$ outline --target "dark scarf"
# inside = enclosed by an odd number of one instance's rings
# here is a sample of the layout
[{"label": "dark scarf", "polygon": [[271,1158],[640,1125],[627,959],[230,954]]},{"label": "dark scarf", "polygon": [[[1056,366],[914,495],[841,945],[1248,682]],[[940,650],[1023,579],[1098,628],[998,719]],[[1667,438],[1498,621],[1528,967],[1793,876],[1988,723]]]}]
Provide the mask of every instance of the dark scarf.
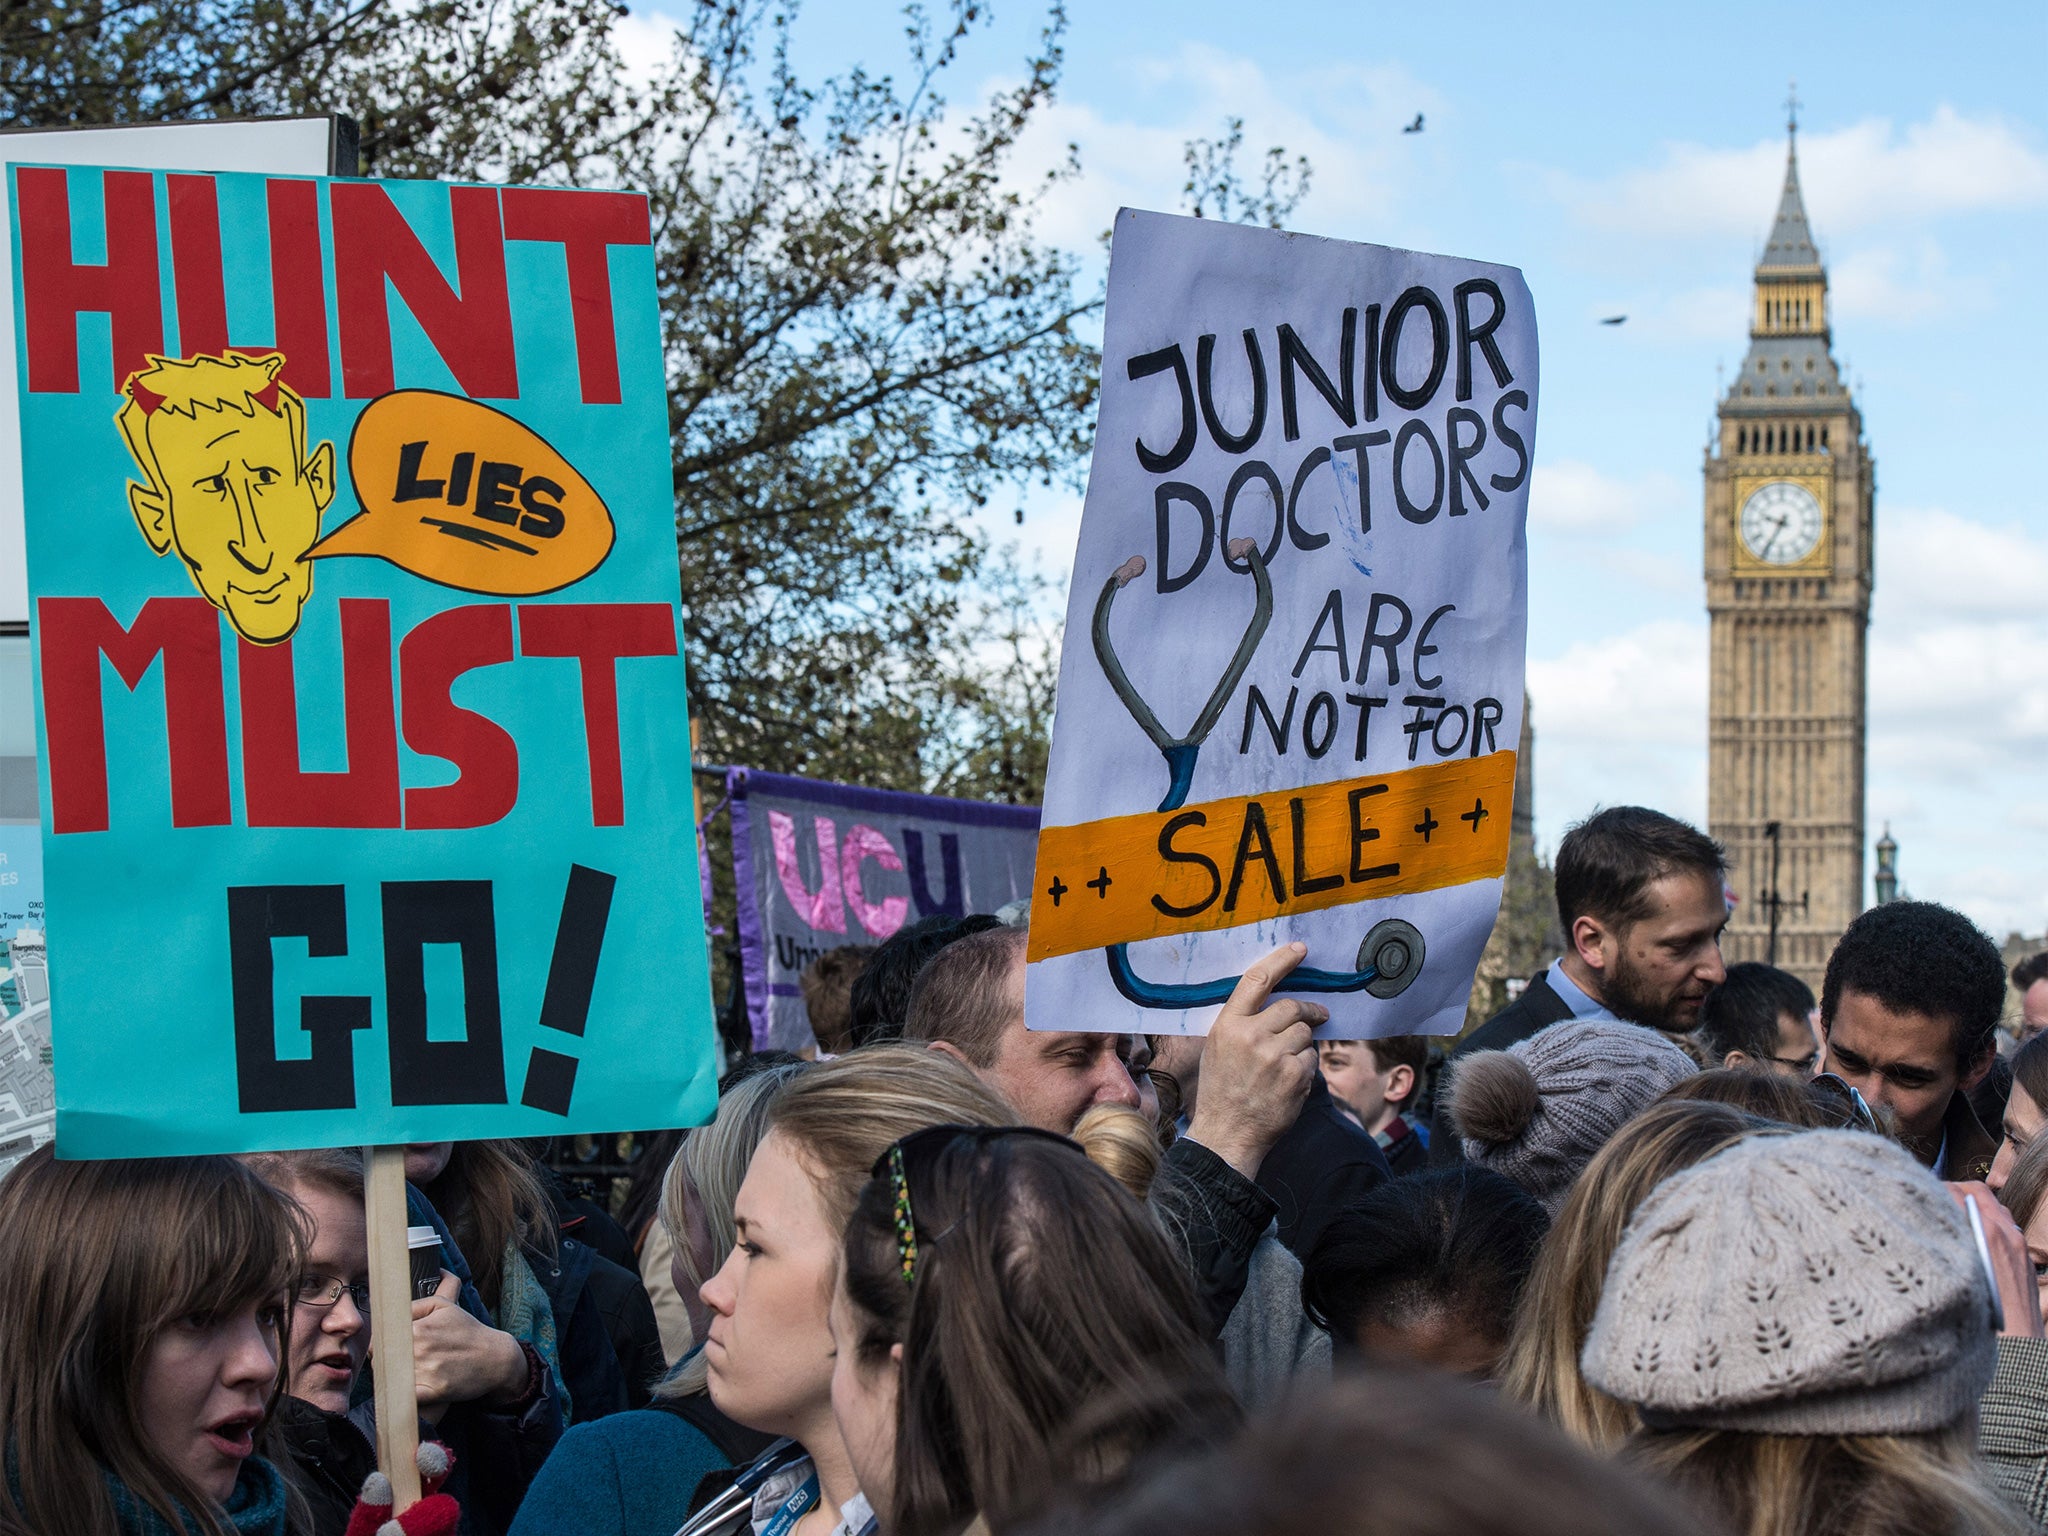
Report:
[{"label": "dark scarf", "polygon": [[[244,1463],[224,1510],[226,1526],[240,1536],[286,1536],[286,1494],[284,1480],[275,1467],[261,1457],[251,1457]],[[204,1528],[187,1513],[175,1529],[110,1473],[103,1473],[121,1536],[195,1536]]]}]

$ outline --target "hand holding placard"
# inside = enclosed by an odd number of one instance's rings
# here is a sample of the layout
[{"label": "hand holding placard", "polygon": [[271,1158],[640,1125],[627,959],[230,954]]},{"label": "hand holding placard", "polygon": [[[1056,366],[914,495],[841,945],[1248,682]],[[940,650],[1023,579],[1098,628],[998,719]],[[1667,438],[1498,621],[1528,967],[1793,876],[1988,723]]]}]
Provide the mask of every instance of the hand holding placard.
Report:
[{"label": "hand holding placard", "polygon": [[1306,958],[1306,946],[1298,942],[1282,946],[1247,969],[1209,1031],[1196,1110],[1188,1134],[1249,1179],[1255,1179],[1268,1151],[1296,1120],[1315,1074],[1317,1054],[1312,1030],[1329,1018],[1329,1010],[1319,1003],[1288,996],[1268,1004],[1272,990]]}]

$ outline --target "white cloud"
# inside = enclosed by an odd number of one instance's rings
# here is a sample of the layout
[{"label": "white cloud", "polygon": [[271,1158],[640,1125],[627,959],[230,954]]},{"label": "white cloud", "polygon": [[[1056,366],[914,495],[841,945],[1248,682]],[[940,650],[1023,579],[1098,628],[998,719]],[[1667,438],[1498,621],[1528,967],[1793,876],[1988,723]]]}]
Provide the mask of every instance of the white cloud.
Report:
[{"label": "white cloud", "polygon": [[1558,656],[1529,658],[1528,673],[1535,731],[1536,803],[1539,842],[1552,848],[1567,825],[1605,804],[1642,803],[1697,822],[1704,818],[1707,661],[1706,628],[1703,621],[1658,620],[1626,632],[1575,642]]},{"label": "white cloud", "polygon": [[1675,477],[1658,471],[1630,480],[1615,477],[1584,461],[1560,460],[1538,464],[1530,488],[1529,519],[1532,535],[1604,538],[1630,531],[1646,521],[1653,521],[1682,502],[1683,496]]},{"label": "white cloud", "polygon": [[1924,237],[1904,245],[1882,244],[1847,252],[1831,263],[1829,274],[1830,312],[1835,321],[1890,323],[1912,322],[1978,303],[1979,296],[1973,283],[1955,277],[1939,244]]},{"label": "white cloud", "polygon": [[657,9],[624,13],[614,23],[612,36],[628,78],[636,84],[645,86],[672,60],[677,35],[683,25],[676,17]]},{"label": "white cloud", "polygon": [[1875,608],[1878,623],[1888,628],[1896,622],[1958,618],[2035,620],[2048,616],[2048,543],[2013,520],[1998,523],[1966,517],[1941,508],[1881,506],[1878,515]]},{"label": "white cloud", "polygon": [[[1995,116],[1969,117],[1944,104],[1923,121],[1900,128],[1885,118],[1873,118],[1839,129],[1800,135],[1801,186],[1816,230],[1823,237],[1883,226],[1910,227],[1931,216],[1984,209],[2034,206],[2048,201],[2048,156],[2026,131]],[[1666,144],[1660,163],[1599,180],[1552,173],[1548,179],[1555,195],[1580,219],[1596,228],[1674,239],[1736,232],[1761,237],[1776,204],[1785,164],[1784,142],[1774,136],[1741,149],[1722,149],[1687,143]]]},{"label": "white cloud", "polygon": [[[1133,61],[1126,69],[1132,98],[1164,98],[1178,104],[1170,113],[1147,112],[1147,124],[1062,97],[1033,117],[1006,175],[1012,185],[1029,189],[1066,161],[1070,146],[1078,152],[1082,173],[1050,190],[1035,226],[1044,240],[1070,250],[1092,250],[1122,205],[1174,211],[1182,205],[1185,141],[1219,136],[1228,116],[1244,119],[1244,137],[1237,161],[1241,180],[1253,187],[1268,146],[1284,146],[1289,158],[1306,155],[1312,166],[1311,189],[1293,224],[1335,233],[1371,222],[1382,230],[1429,149],[1422,136],[1403,136],[1398,129],[1419,110],[1440,119],[1447,109],[1440,95],[1396,67],[1343,64],[1274,76],[1248,59],[1190,41],[1169,55]],[[997,78],[984,88],[983,96],[1010,83]]]}]

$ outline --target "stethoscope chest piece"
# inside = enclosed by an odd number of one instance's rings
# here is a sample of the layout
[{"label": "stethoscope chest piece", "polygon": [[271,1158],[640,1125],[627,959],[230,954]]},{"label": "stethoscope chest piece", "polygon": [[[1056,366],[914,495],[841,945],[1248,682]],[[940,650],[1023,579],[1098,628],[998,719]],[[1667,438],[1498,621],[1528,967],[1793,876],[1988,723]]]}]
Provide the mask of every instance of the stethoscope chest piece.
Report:
[{"label": "stethoscope chest piece", "polygon": [[1389,999],[1405,991],[1422,969],[1426,951],[1423,935],[1413,924],[1401,919],[1386,919],[1372,926],[1359,947],[1356,970],[1362,974],[1371,973],[1373,978],[1364,989],[1375,998]]}]

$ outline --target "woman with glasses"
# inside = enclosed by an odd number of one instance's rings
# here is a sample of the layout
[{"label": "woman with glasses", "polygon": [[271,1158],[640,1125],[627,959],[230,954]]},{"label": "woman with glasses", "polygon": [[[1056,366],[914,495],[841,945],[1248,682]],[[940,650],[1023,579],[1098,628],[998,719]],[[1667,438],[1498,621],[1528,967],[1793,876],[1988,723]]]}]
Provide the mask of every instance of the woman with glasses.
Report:
[{"label": "woman with glasses", "polygon": [[832,1398],[842,1441],[884,1536],[938,1536],[972,1523],[976,1531],[1008,1532],[1051,1498],[1112,1483],[1153,1452],[1225,1435],[1236,1425],[1237,1409],[1197,1321],[1197,1302],[1184,1264],[1146,1209],[1068,1139],[1037,1130],[947,1125],[908,1135],[876,1160],[846,1229],[841,1287],[834,1299]]},{"label": "woman with glasses", "polygon": [[[288,1474],[310,1510],[312,1536],[342,1536],[367,1474],[375,1469],[373,1404],[361,1379],[371,1340],[363,1167],[354,1150],[332,1149],[249,1155],[243,1162],[298,1206],[308,1241],[304,1268],[297,1280],[286,1350],[288,1384],[277,1414]],[[415,1305],[414,1355],[422,1436],[439,1438],[455,1452],[455,1470],[446,1490],[461,1505],[472,1536],[506,1531],[528,1486],[561,1432],[548,1373],[531,1349],[490,1328],[446,1297]],[[516,1383],[500,1385],[498,1357],[508,1348],[519,1354]]]},{"label": "woman with glasses", "polygon": [[307,1503],[314,1536],[335,1536],[344,1530],[359,1490],[376,1463],[366,1406],[361,1426],[349,1419],[353,1391],[368,1354],[370,1335],[367,1246],[361,1159],[355,1152],[337,1150],[255,1155],[244,1159],[261,1177],[297,1202],[305,1217],[308,1241],[304,1272],[298,1277],[286,1348],[286,1397],[279,1403],[278,1422],[289,1477]]}]

